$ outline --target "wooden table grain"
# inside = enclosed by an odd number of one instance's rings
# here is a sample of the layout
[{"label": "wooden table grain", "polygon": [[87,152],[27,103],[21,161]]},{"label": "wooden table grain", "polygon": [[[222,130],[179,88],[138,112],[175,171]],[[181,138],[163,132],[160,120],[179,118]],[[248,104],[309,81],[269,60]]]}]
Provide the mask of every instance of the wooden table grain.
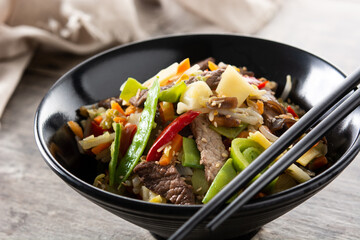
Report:
[{"label": "wooden table grain", "polygon": [[[0,239],[154,239],[150,233],[106,211],[82,197],[69,187],[53,173],[42,159],[35,144],[33,133],[33,120],[35,111],[41,99],[58,77],[86,57],[62,56],[49,54],[45,62],[41,57],[35,58],[30,68],[26,71],[22,80],[5,111],[1,121],[0,138]],[[274,20],[255,36],[289,44],[311,52],[327,60],[348,74],[360,65],[360,2],[353,0],[338,1],[334,0],[292,0],[283,2],[283,6]],[[360,157],[358,156],[343,173],[322,191],[295,209],[263,227],[252,239],[360,239]],[[64,64],[60,69],[55,67],[60,58]]]}]

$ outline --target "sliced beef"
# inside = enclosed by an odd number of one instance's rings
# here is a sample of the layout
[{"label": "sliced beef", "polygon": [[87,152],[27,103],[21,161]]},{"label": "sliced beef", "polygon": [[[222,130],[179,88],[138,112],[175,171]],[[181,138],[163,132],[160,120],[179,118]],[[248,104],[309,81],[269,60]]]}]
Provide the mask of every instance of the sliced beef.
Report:
[{"label": "sliced beef", "polygon": [[[144,106],[144,102],[146,101],[148,93],[148,89],[142,89],[137,95],[133,97],[128,102],[136,107],[142,107]],[[188,85],[194,82],[199,81],[196,77],[192,76],[187,80],[184,81],[186,85]],[[163,91],[170,88],[175,85],[175,83],[171,83],[169,84],[161,87],[159,91]]]},{"label": "sliced beef", "polygon": [[212,57],[208,57],[210,58],[207,58],[201,61],[196,63],[197,64],[200,66],[200,70],[204,71],[204,70],[208,69],[208,61],[210,61],[214,63],[215,63],[215,59]]},{"label": "sliced beef", "polygon": [[250,77],[254,77],[254,72],[250,71],[248,71],[246,67],[241,67],[243,68],[239,68],[240,72],[242,75],[246,75]]},{"label": "sliced beef", "polygon": [[109,98],[102,100],[98,102],[98,107],[103,107],[107,109],[110,109],[111,107],[111,101],[114,101],[121,105],[122,104],[122,100],[118,98],[112,97],[110,98]]},{"label": "sliced beef", "polygon": [[184,182],[175,166],[171,165],[162,166],[153,162],[143,162],[134,167],[134,172],[139,175],[141,181],[147,188],[156,193],[164,197],[170,201],[175,204],[182,204],[182,205],[195,203],[195,198],[191,186]]},{"label": "sliced beef", "polygon": [[[142,107],[144,106],[144,102],[146,101],[148,93],[148,89],[144,89],[142,90],[129,100],[129,103],[135,106],[136,107]],[[160,88],[160,91],[163,91],[170,88],[174,85],[174,83],[170,83],[172,84],[169,84]]]},{"label": "sliced beef", "polygon": [[206,72],[203,73],[203,76],[207,77],[206,83],[207,83],[212,90],[215,90],[220,82],[222,73],[226,70],[221,68],[214,71],[210,71]]},{"label": "sliced beef", "polygon": [[138,93],[134,97],[130,98],[129,103],[135,106],[136,107],[142,107],[144,106],[144,102],[146,101],[148,93],[148,89],[144,89],[142,90]]},{"label": "sliced beef", "polygon": [[223,165],[228,156],[228,153],[222,141],[221,135],[209,128],[210,123],[208,119],[205,114],[202,114],[195,118],[191,124],[191,128],[196,140],[197,146],[200,152],[201,158],[200,163],[205,166],[205,177],[210,184],[214,179],[220,169]]}]

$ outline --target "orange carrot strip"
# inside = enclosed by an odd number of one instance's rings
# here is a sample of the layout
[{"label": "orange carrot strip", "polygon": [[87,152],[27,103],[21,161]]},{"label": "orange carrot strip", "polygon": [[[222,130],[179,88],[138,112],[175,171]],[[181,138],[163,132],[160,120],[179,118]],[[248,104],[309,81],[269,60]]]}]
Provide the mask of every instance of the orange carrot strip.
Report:
[{"label": "orange carrot strip", "polygon": [[170,164],[172,159],[176,152],[179,152],[182,146],[182,136],[178,134],[177,134],[172,141],[171,145],[169,146],[171,147],[168,153],[163,153],[163,154],[159,161],[159,164],[163,166]]},{"label": "orange carrot strip", "polygon": [[68,121],[67,123],[70,128],[74,134],[80,138],[81,140],[83,137],[83,131],[81,127],[80,128],[79,124],[73,121]]},{"label": "orange carrot strip", "polygon": [[308,166],[309,170],[314,171],[320,169],[322,167],[323,167],[328,164],[328,161],[326,157],[325,156],[321,156],[321,157],[316,158],[309,163]]},{"label": "orange carrot strip", "polygon": [[94,120],[99,126],[100,124],[101,123],[103,119],[101,115],[99,115],[95,117]]},{"label": "orange carrot strip", "polygon": [[160,108],[159,109],[160,116],[163,122],[171,121],[175,119],[175,112],[173,104],[168,102],[163,102],[163,101],[159,103]]},{"label": "orange carrot strip", "polygon": [[257,101],[256,103],[260,114],[263,114],[264,110],[264,105],[262,101]]},{"label": "orange carrot strip", "polygon": [[219,69],[219,68],[216,64],[211,61],[208,61],[208,66],[211,72],[212,71]]},{"label": "orange carrot strip", "polygon": [[105,143],[100,144],[97,146],[92,148],[91,151],[93,153],[96,155],[98,154],[107,148],[111,145],[111,142],[107,142]]},{"label": "orange carrot strip", "polygon": [[122,123],[124,126],[127,121],[126,118],[122,117],[115,117],[114,116],[113,121],[117,123]]},{"label": "orange carrot strip", "polygon": [[131,105],[125,109],[125,115],[128,116],[133,113],[135,113],[136,109],[136,107],[132,105]]},{"label": "orange carrot strip", "polygon": [[190,62],[189,58],[184,59],[179,65],[178,64],[177,75],[180,74],[184,73],[184,72],[190,68]]},{"label": "orange carrot strip", "polygon": [[247,138],[249,135],[249,131],[244,131],[240,132],[240,134],[236,137],[239,138]]},{"label": "orange carrot strip", "polygon": [[114,101],[111,101],[111,109],[114,109],[121,113],[123,115],[125,115],[125,112],[124,111],[118,103]]}]

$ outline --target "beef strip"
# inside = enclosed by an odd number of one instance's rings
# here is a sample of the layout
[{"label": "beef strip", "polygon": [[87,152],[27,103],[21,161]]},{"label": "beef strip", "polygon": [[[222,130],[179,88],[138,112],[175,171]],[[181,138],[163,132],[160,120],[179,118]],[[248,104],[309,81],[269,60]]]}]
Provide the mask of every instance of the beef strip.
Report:
[{"label": "beef strip", "polygon": [[206,180],[210,183],[212,182],[220,169],[223,165],[228,156],[228,153],[222,141],[221,135],[209,128],[210,123],[205,114],[202,114],[195,118],[191,124],[191,128],[193,133],[195,137],[196,143],[201,155],[200,163],[205,166],[205,174]]},{"label": "beef strip", "polygon": [[[133,97],[128,102],[136,107],[142,107],[144,106],[144,102],[146,101],[148,93],[148,89],[144,89],[140,91],[140,93]],[[186,85],[188,85],[194,82],[198,81],[198,80],[194,75],[187,80],[184,81]],[[169,84],[161,87],[159,91],[163,91],[170,88],[175,85],[175,83],[171,83]]]},{"label": "beef strip", "polygon": [[197,64],[200,66],[200,70],[204,71],[204,70],[208,69],[208,61],[210,61],[214,63],[215,63],[215,59],[212,57],[208,57],[210,58],[207,58],[203,60],[196,63]]},{"label": "beef strip", "polygon": [[205,72],[202,75],[206,77],[208,77],[207,78],[206,82],[211,89],[214,90],[216,89],[221,79],[221,77],[222,73],[226,70],[221,68],[222,69],[216,69],[218,70]]},{"label": "beef strip", "polygon": [[185,182],[181,177],[175,166],[171,165],[162,166],[154,162],[143,162],[134,167],[134,173],[138,174],[142,183],[149,189],[154,192],[164,197],[170,201],[175,204],[183,204],[181,205],[194,204],[195,202],[195,198],[191,186],[185,183]]},{"label": "beef strip", "polygon": [[109,98],[102,100],[98,102],[98,107],[103,107],[107,109],[110,109],[111,107],[111,101],[115,101],[116,102],[120,105],[122,104],[122,100],[118,98],[112,97],[110,98]]},{"label": "beef strip", "polygon": [[[129,103],[135,106],[136,107],[142,107],[144,106],[144,102],[146,101],[148,93],[148,89],[143,89],[137,94],[129,100]],[[170,83],[172,84],[169,84],[160,88],[160,91],[163,91],[170,88],[174,85],[174,83]]]}]

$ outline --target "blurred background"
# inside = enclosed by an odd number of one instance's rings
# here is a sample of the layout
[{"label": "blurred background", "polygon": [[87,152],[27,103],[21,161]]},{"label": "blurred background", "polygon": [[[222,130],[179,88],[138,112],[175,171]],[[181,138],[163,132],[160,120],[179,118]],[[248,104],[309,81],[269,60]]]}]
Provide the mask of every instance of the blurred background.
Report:
[{"label": "blurred background", "polygon": [[[2,186],[0,193],[0,239],[154,239],[149,233],[107,212],[84,199],[54,175],[42,160],[34,141],[33,132],[33,120],[36,109],[42,98],[59,77],[77,64],[101,51],[123,44],[171,34],[192,33],[233,33],[253,36],[281,42],[303,49],[327,60],[348,75],[360,65],[360,14],[360,1],[352,0],[287,0],[196,0],[52,0],[48,1],[34,0],[0,0],[0,157],[0,182]],[[296,209],[264,227],[253,239],[360,239],[360,219],[358,215],[360,207],[360,161],[358,157],[340,177],[324,190]]]}]

